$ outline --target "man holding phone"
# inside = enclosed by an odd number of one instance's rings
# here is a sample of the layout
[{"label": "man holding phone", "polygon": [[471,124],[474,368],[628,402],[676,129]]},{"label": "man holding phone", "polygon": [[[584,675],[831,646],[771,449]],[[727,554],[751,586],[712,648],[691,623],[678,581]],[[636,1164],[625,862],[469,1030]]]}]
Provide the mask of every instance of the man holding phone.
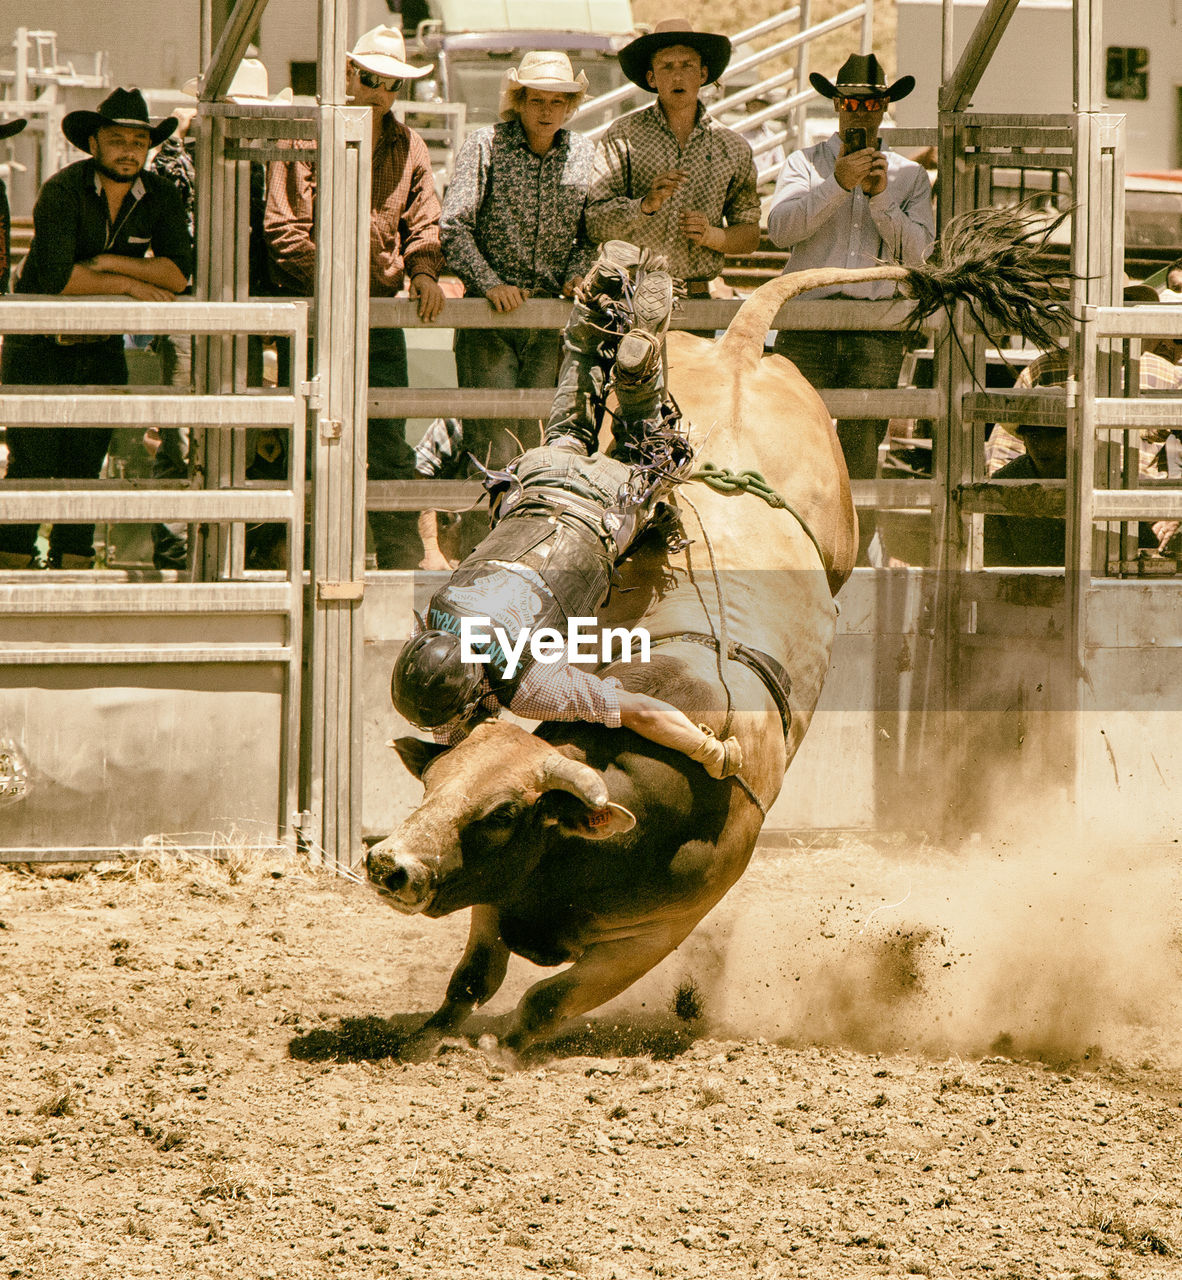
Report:
[{"label": "man holding phone", "polygon": [[[887,87],[884,71],[874,54],[853,54],[845,61],[834,84],[816,72],[809,77],[815,90],[834,101],[838,130],[828,140],[789,155],[781,172],[768,219],[769,236],[777,246],[792,249],[788,271],[827,266],[858,268],[885,264],[918,265],[930,254],[935,234],[931,184],[921,165],[883,148],[878,133],[887,105],[908,95],[916,85],[908,74]],[[891,387],[896,386],[908,335],[895,331],[783,330],[777,335],[775,350],[791,359],[815,387]],[[851,478],[874,478],[878,446],[886,434],[889,419],[838,420],[837,429]],[[891,297],[896,284],[876,281],[815,290],[799,295],[804,300],[832,297],[867,299]],[[873,527],[871,520],[863,520],[862,564]]]}]

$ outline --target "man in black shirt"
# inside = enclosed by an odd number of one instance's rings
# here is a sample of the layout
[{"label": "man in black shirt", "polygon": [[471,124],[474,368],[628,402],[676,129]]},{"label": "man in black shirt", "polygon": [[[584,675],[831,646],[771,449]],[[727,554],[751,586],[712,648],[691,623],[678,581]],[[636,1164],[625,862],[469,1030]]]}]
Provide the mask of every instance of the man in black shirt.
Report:
[{"label": "man in black shirt", "polygon": [[[44,182],[34,209],[34,238],[16,289],[19,293],[68,296],[121,295],[144,301],[170,301],[185,288],[192,268],[192,242],[181,200],[170,184],[144,168],[149,151],[172,133],[177,123],[173,116],[152,125],[141,92],[117,88],[95,111],[71,111],[61,126],[68,140],[91,157],[63,169]],[[124,385],[128,376],[121,335],[10,335],[4,344],[0,380],[6,385]],[[98,478],[111,436],[110,429],[9,426],[8,480],[55,478],[92,479]],[[93,524],[54,526],[50,541],[50,568],[87,568],[93,564]],[[27,568],[34,563],[36,525],[0,524],[0,568]]]}]

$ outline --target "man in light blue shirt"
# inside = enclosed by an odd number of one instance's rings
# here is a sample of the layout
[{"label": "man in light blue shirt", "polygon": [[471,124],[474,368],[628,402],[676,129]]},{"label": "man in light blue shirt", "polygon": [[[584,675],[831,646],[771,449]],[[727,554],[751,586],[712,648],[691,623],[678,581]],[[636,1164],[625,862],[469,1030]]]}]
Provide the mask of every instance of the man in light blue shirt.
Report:
[{"label": "man in light blue shirt", "polygon": [[[889,263],[917,266],[929,255],[935,237],[931,185],[921,165],[878,147],[878,130],[887,106],[913,91],[915,79],[906,75],[888,87],[876,56],[855,54],[846,59],[834,84],[815,72],[809,78],[816,90],[834,101],[839,130],[818,145],[792,153],[783,166],[768,219],[769,236],[777,246],[792,249],[788,271],[827,266],[862,268]],[[775,350],[791,359],[815,387],[891,387],[896,386],[908,335],[894,331],[784,330],[777,335]],[[886,433],[888,419],[839,420],[838,432],[851,478],[874,478],[878,447]],[[801,300],[835,296],[865,299],[890,297],[896,284],[877,281],[813,290],[800,295]]]}]

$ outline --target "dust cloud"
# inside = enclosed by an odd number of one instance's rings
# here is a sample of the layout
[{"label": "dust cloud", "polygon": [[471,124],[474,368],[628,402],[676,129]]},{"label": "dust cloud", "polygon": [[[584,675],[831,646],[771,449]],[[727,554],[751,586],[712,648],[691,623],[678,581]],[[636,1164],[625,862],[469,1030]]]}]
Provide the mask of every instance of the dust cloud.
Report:
[{"label": "dust cloud", "polygon": [[1176,997],[1182,969],[1178,905],[1182,857],[1177,850],[1122,848],[1118,840],[1088,851],[1027,837],[944,850],[876,846],[854,840],[825,849],[759,850],[745,877],[679,951],[622,1000],[652,1009],[686,978],[700,988],[706,1025],[713,1034],[803,1044],[839,1045],[865,1052],[912,1051],[935,1055],[1004,1056],[1068,1064],[1106,1059],[1182,1066],[1182,1011]]}]

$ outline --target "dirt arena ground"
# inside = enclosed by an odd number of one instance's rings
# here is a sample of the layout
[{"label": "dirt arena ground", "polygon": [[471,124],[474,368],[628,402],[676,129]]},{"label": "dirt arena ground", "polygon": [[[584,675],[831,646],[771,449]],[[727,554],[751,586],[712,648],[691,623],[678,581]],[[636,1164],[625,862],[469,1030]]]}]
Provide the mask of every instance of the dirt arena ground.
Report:
[{"label": "dirt arena ground", "polygon": [[[1182,1268],[1182,1015],[1178,1006],[1178,861],[1146,849],[1109,859],[1003,844],[944,850],[844,841],[837,847],[762,848],[738,887],[679,953],[620,1000],[516,1072],[461,1043],[426,1065],[400,1063],[398,1033],[435,1005],[460,949],[466,922],[399,918],[366,890],[281,858],[161,859],[69,880],[0,869],[0,1074],[0,1278],[257,1277],[262,1280],[344,1277],[817,1277],[987,1274],[998,1279],[1176,1277]],[[506,989],[474,1029],[494,1032],[536,971],[515,961]]]}]

